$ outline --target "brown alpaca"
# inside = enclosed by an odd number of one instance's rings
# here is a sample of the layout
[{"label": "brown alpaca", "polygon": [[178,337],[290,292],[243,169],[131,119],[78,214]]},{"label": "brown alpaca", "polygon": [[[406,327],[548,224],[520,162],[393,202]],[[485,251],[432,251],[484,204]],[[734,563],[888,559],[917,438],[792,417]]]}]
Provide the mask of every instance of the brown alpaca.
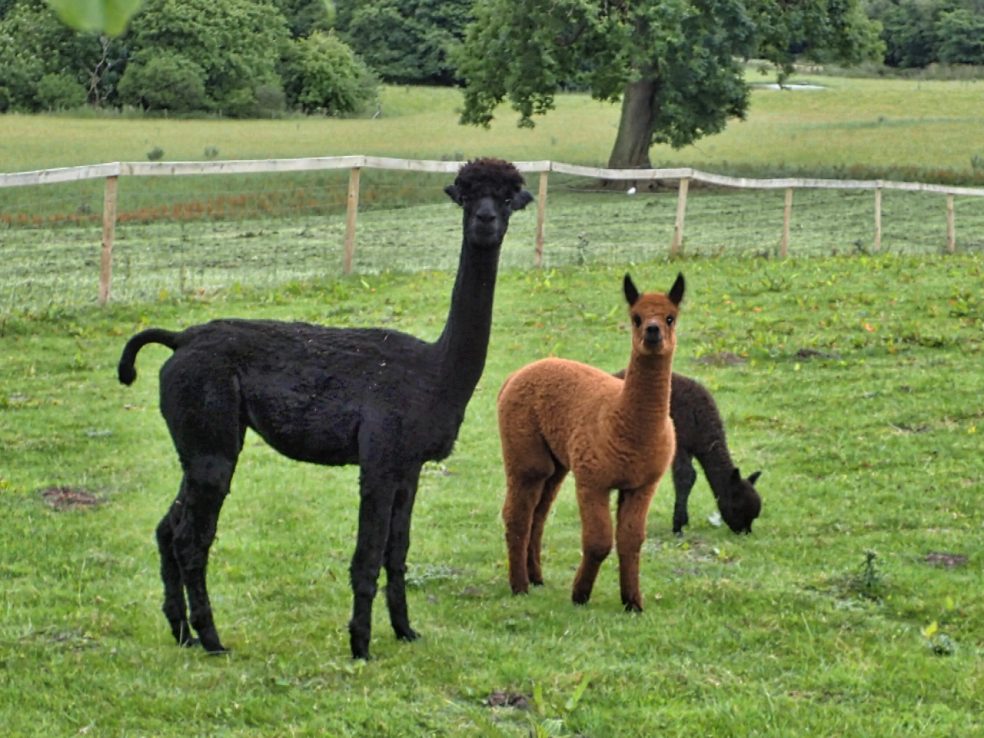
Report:
[{"label": "brown alpaca", "polygon": [[530,582],[539,586],[543,581],[539,557],[546,516],[568,471],[574,474],[582,528],[582,560],[573,582],[572,599],[577,605],[588,602],[600,566],[613,547],[613,531],[609,503],[611,490],[618,489],[617,523],[614,538],[619,558],[621,599],[627,611],[642,611],[639,577],[640,552],[645,535],[647,513],[655,488],[675,455],[675,432],[669,415],[672,359],[676,344],[675,324],[684,292],[684,279],[680,273],[669,292],[640,294],[628,274],[623,283],[632,324],[632,351],[624,382],[597,368],[569,360],[548,357],[521,368],[507,379],[498,396],[498,415],[507,486],[504,515],[512,592],[527,593]]}]

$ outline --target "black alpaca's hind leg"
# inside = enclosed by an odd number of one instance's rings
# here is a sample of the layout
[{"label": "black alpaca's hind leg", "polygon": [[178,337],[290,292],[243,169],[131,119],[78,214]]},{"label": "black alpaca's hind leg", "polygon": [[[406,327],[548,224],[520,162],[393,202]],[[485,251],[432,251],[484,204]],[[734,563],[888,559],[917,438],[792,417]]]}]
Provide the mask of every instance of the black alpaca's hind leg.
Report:
[{"label": "black alpaca's hind leg", "polygon": [[386,597],[391,624],[398,639],[408,641],[416,640],[420,635],[410,626],[405,584],[406,562],[410,541],[411,516],[416,492],[417,476],[416,476],[397,492],[394,502],[385,557],[385,567],[387,576]]},{"label": "black alpaca's hind leg", "polygon": [[690,455],[678,449],[672,465],[672,473],[675,492],[675,498],[673,518],[673,532],[678,535],[682,535],[682,528],[689,524],[688,507],[688,499],[697,478]]},{"label": "black alpaca's hind leg", "polygon": [[164,588],[164,601],[162,610],[170,626],[173,635],[178,645],[183,646],[197,645],[197,640],[193,637],[188,619],[182,579],[179,565],[174,554],[173,539],[173,532],[175,505],[172,505],[157,527],[156,534],[160,558],[160,570]]},{"label": "black alpaca's hind leg", "polygon": [[205,650],[211,653],[221,653],[226,651],[220,640],[215,626],[206,583],[206,572],[210,547],[215,537],[220,509],[228,490],[235,463],[221,457],[211,456],[187,464],[181,498],[175,503],[177,521],[174,526],[173,549],[187,594],[190,611],[190,623]]}]

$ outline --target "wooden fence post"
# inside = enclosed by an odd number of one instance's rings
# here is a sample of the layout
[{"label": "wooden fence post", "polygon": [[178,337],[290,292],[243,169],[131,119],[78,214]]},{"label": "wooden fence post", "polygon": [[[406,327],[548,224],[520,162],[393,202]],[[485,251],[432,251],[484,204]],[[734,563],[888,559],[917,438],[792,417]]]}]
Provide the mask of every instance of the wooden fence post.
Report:
[{"label": "wooden fence post", "polygon": [[111,176],[106,178],[104,191],[103,224],[102,245],[100,263],[99,305],[105,306],[110,298],[112,270],[112,252],[115,230],[117,206],[118,176]]},{"label": "wooden fence post", "polygon": [[947,249],[948,253],[954,253],[956,248],[955,231],[955,219],[954,196],[951,194],[947,194]]},{"label": "wooden fence post", "polygon": [[347,207],[346,230],[344,249],[343,274],[347,275],[351,273],[355,246],[356,225],[358,208],[361,170],[358,166],[350,170],[347,198]]},{"label": "wooden fence post", "polygon": [[683,241],[686,206],[689,184],[689,178],[685,177],[679,180],[678,198],[673,237],[670,249],[671,256],[677,256],[681,251]]},{"label": "wooden fence post", "polygon": [[788,248],[790,237],[791,219],[794,189],[790,187],[785,189],[784,206],[784,220],[783,229],[780,247],[780,258],[786,258],[788,254]]},{"label": "wooden fence post", "polygon": [[882,231],[882,191],[881,187],[875,187],[875,198],[874,221],[875,228],[873,250],[877,252],[881,249]]},{"label": "wooden fence post", "polygon": [[539,177],[536,230],[535,239],[535,267],[542,267],[546,205],[548,188],[548,171],[542,171]]}]

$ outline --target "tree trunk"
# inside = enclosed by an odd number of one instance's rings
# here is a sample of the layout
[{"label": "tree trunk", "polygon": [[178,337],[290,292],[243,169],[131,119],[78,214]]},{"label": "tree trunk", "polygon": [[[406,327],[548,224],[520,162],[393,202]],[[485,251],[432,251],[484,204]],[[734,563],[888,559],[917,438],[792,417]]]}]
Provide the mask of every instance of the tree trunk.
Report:
[{"label": "tree trunk", "polygon": [[652,138],[654,114],[654,98],[657,87],[657,80],[650,78],[628,83],[623,96],[620,120],[616,139],[608,163],[609,168],[617,169],[640,168],[651,168],[649,154]]}]

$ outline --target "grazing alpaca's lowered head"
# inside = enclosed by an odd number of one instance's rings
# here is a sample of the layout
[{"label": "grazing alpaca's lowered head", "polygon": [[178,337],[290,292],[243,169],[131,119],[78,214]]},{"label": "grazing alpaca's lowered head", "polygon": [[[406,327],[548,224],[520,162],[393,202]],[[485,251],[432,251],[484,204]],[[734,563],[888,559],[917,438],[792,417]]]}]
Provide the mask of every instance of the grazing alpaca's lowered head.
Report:
[{"label": "grazing alpaca's lowered head", "polygon": [[[713,397],[705,387],[693,379],[672,373],[670,414],[676,430],[676,450],[672,466],[675,497],[673,520],[673,532],[679,535],[688,523],[688,499],[697,476],[693,466],[694,458],[700,463],[714,495],[722,518],[734,533],[751,533],[752,522],[760,515],[761,499],[754,486],[762,472],[756,471],[745,480],[732,461],[727,445],[724,425]],[[625,374],[623,369],[614,376],[622,378]]]},{"label": "grazing alpaca's lowered head", "polygon": [[[623,282],[632,327],[630,360],[624,382],[601,370],[578,362],[550,357],[525,366],[506,379],[498,399],[499,424],[507,487],[503,515],[509,562],[509,578],[513,593],[526,593],[530,583],[543,584],[540,556],[545,520],[567,471],[574,475],[582,529],[582,559],[574,581],[571,598],[579,605],[588,602],[600,566],[615,542],[619,559],[621,599],[626,610],[637,611],[643,609],[639,581],[639,562],[649,506],[657,484],[674,457],[675,435],[670,415],[670,379],[676,340],[675,325],[684,292],[684,278],[680,274],[667,294],[640,294],[628,274]],[[610,491],[618,490],[617,520],[614,534],[609,506]]]},{"label": "grazing alpaca's lowered head", "polygon": [[442,459],[451,452],[469,400],[483,370],[487,352],[500,247],[512,213],[533,200],[515,166],[501,160],[481,159],[465,164],[446,192],[464,210],[461,255],[446,326],[433,344],[398,331],[371,328],[341,329],[303,323],[256,320],[217,320],[176,332],[155,328],[138,333],[126,343],[118,368],[119,381],[128,385],[135,380],[135,354],[147,343],[161,343],[174,351],[160,372],[160,406],[181,462],[183,476],[178,495],[156,530],[165,592],[163,610],[179,645],[199,643],[209,652],[225,651],[216,630],[206,587],[206,567],[222,504],[227,495],[247,428],[251,428],[280,453],[297,460],[326,465],[360,464],[360,500],[357,542],[350,569],[354,606],[349,626],[352,657],[369,658],[372,607],[380,568],[387,570],[386,599],[391,624],[399,640],[417,639],[409,620],[404,586],[412,509],[423,462]]}]

